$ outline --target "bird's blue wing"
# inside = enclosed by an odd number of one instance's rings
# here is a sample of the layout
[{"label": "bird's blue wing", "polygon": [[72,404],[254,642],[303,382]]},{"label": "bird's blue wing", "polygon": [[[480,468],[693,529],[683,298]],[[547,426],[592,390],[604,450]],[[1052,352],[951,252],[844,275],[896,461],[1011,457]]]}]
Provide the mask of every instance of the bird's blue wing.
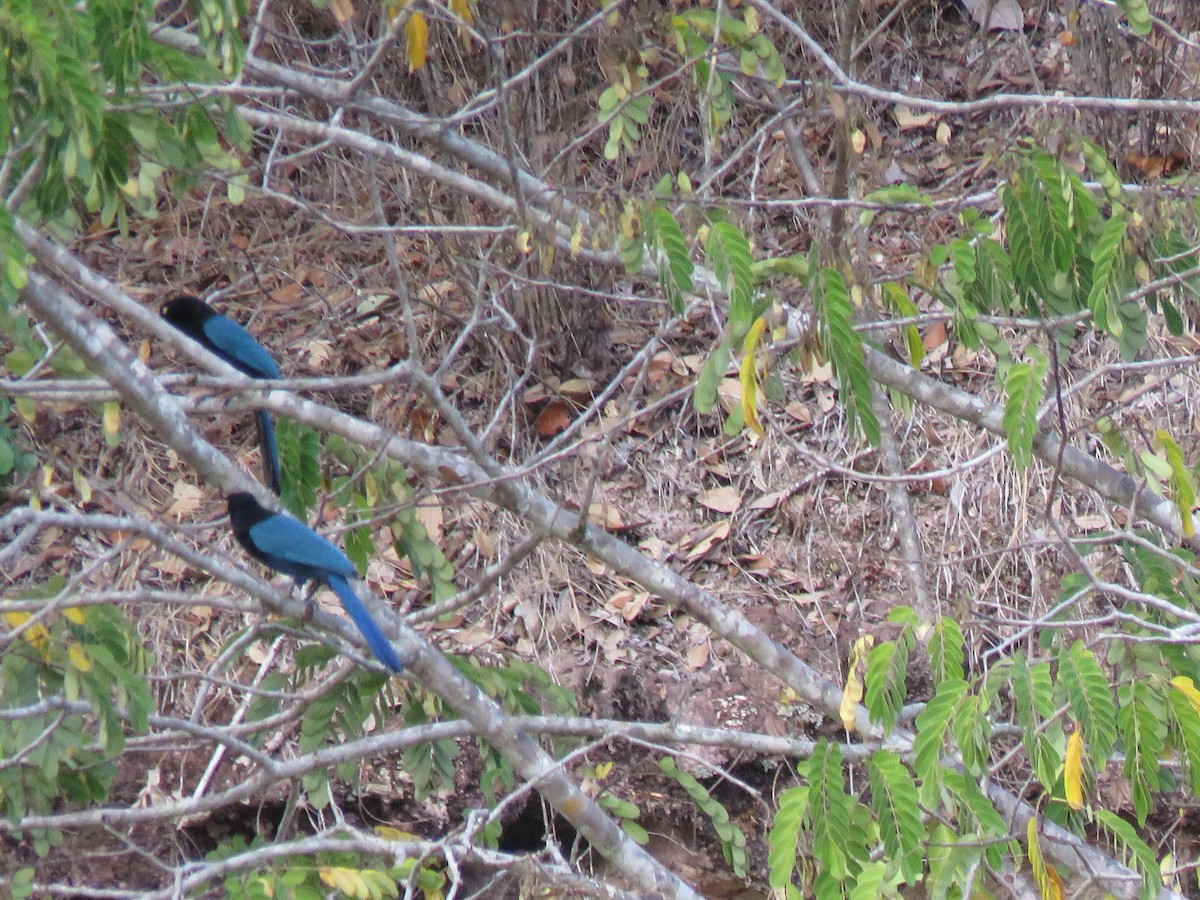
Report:
[{"label": "bird's blue wing", "polygon": [[202,326],[205,335],[230,364],[254,378],[277,379],[281,377],[280,369],[266,349],[260,344],[243,328],[231,319],[221,315],[215,315],[207,320]]},{"label": "bird's blue wing", "polygon": [[302,523],[289,516],[276,514],[249,527],[249,537],[261,553],[270,558],[269,565],[295,577],[322,578],[330,574],[357,578],[357,570],[339,549]]},{"label": "bird's blue wing", "polygon": [[366,607],[353,588],[345,579],[337,575],[331,575],[326,578],[326,583],[336,593],[350,617],[364,637],[375,656],[386,666],[394,672],[400,673],[403,669],[403,665],[391,643],[384,635]]}]

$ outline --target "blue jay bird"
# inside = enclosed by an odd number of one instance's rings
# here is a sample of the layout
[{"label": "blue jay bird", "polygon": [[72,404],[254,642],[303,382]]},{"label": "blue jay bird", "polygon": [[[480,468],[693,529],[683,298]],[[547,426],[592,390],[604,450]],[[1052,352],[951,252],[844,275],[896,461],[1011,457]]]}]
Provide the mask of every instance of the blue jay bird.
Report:
[{"label": "blue jay bird", "polygon": [[358,577],[357,570],[341,551],[304,524],[288,515],[273,512],[263,507],[250,493],[238,492],[228,496],[229,515],[235,537],[247,553],[272,569],[292,577],[300,585],[309,580],[323,582],[337,595],[374,654],[386,667],[396,673],[403,672],[403,665],[390,641],[385,637],[347,579]]},{"label": "blue jay bird", "polygon": [[[215,311],[194,296],[180,296],[166,303],[161,310],[162,317],[176,328],[237,369],[250,377],[264,379],[280,379],[280,369],[266,349],[253,338],[242,326]],[[266,411],[258,411],[256,418],[264,480],[276,495],[281,494],[281,472],[272,420]]]}]

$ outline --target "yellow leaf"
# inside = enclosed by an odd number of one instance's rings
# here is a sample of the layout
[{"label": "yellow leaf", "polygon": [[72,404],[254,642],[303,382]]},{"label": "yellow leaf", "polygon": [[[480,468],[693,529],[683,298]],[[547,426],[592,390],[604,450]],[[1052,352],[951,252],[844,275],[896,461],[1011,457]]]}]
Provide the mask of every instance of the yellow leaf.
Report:
[{"label": "yellow leaf", "polygon": [[406,57],[411,74],[425,65],[429,31],[427,22],[423,14],[419,12],[414,12],[409,19],[405,26],[406,46]]},{"label": "yellow leaf", "polygon": [[93,494],[89,480],[77,469],[72,469],[72,478],[74,486],[81,502],[87,503],[92,500]]},{"label": "yellow leaf", "polygon": [[1037,819],[1035,815],[1028,820],[1027,831],[1028,857],[1033,874],[1041,896],[1045,900],[1063,900],[1063,888],[1061,880],[1055,870],[1047,865],[1041,851],[1038,836]]},{"label": "yellow leaf", "polygon": [[472,13],[469,0],[449,0],[449,7],[451,11],[466,24],[470,25],[473,21],[473,13]]},{"label": "yellow leaf", "polygon": [[1195,686],[1191,678],[1184,676],[1177,676],[1171,679],[1171,684],[1184,695],[1197,713],[1200,714],[1200,691]]},{"label": "yellow leaf", "polygon": [[352,0],[330,0],[329,6],[340,26],[355,18],[355,11]]},{"label": "yellow leaf", "polygon": [[[40,650],[44,650],[49,641],[50,634],[47,628],[40,622],[27,628],[23,631],[22,636],[28,643]],[[30,613],[22,611],[4,612],[4,620],[15,630],[25,625],[32,617]]]},{"label": "yellow leaf", "polygon": [[741,406],[745,423],[758,435],[764,435],[764,429],[757,415],[759,378],[757,359],[757,346],[766,325],[765,318],[759,316],[749,329],[743,343],[743,357],[740,369],[739,379],[741,384]]},{"label": "yellow leaf", "polygon": [[327,885],[352,897],[366,899],[371,895],[364,879],[358,871],[341,867],[324,867],[319,870],[320,880]]},{"label": "yellow leaf", "polygon": [[611,772],[614,765],[613,761],[608,761],[597,764],[594,769],[594,776],[596,780],[601,781],[607,778]]},{"label": "yellow leaf", "polygon": [[532,246],[531,234],[527,231],[522,231],[517,234],[516,242],[518,250],[525,255],[531,252]]},{"label": "yellow leaf", "polygon": [[386,840],[405,843],[419,841],[419,836],[390,826],[378,825],[373,828],[376,835]]},{"label": "yellow leaf", "polygon": [[91,672],[93,664],[82,645],[73,642],[68,645],[68,656],[74,668],[81,673]]},{"label": "yellow leaf", "polygon": [[86,615],[81,607],[67,607],[63,609],[63,614],[66,619],[73,624],[78,625],[83,625],[86,620]]},{"label": "yellow leaf", "polygon": [[1081,729],[1077,727],[1075,731],[1070,735],[1067,746],[1064,767],[1064,782],[1066,798],[1069,807],[1073,810],[1083,810],[1084,743]]},{"label": "yellow leaf", "polygon": [[115,402],[107,402],[103,404],[102,421],[103,433],[106,443],[110,446],[114,446],[119,438],[120,424],[120,405]]},{"label": "yellow leaf", "polygon": [[856,729],[857,708],[863,697],[864,689],[863,677],[865,672],[867,657],[875,641],[872,635],[864,635],[857,640],[852,648],[849,661],[847,680],[843,692],[839,710],[839,714],[844,727],[849,733]]}]

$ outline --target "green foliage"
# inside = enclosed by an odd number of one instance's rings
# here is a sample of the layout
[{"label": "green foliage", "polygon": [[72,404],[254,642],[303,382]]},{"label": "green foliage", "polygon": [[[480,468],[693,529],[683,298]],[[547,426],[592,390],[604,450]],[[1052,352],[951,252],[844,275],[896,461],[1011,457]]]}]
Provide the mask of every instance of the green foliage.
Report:
[{"label": "green foliage", "polygon": [[1097,759],[1108,759],[1117,739],[1117,730],[1112,689],[1094,653],[1077,640],[1069,648],[1065,647],[1059,653],[1057,678],[1055,686],[1056,700],[1066,699],[1070,705],[1072,715],[1082,728],[1089,748]]},{"label": "green foliage", "polygon": [[[649,841],[649,835],[641,824],[636,821],[642,812],[637,805],[619,796],[609,789],[604,787],[596,796],[597,803],[616,819],[628,836],[638,844],[644,847]],[[607,763],[589,770],[587,776],[598,781],[603,781],[611,770],[613,764]]]},{"label": "green foliage", "polygon": [[937,685],[946,680],[961,681],[964,677],[964,655],[963,636],[960,626],[953,618],[941,615],[935,623],[929,646],[930,664]]},{"label": "green foliage", "polygon": [[693,397],[693,401],[698,412],[708,414],[716,407],[719,384],[728,368],[731,350],[729,340],[722,340],[713,349],[701,367]]},{"label": "green foliage", "polygon": [[648,229],[648,244],[652,240],[657,252],[660,282],[676,316],[684,313],[684,295],[693,291],[692,276],[694,268],[690,258],[685,237],[679,223],[673,214],[663,206],[654,206],[647,221]]},{"label": "green foliage", "polygon": [[744,234],[735,226],[728,222],[718,221],[711,226],[705,241],[706,261],[727,293],[729,300],[728,324],[733,344],[740,345],[754,319],[754,303],[755,283],[750,246]]},{"label": "green foliage", "polygon": [[705,113],[705,123],[712,137],[716,137],[733,116],[735,95],[732,87],[735,77],[731,72],[713,67],[712,62],[717,48],[732,50],[737,54],[741,73],[748,77],[764,77],[778,87],[786,80],[786,72],[777,49],[766,35],[757,31],[749,12],[740,20],[723,7],[716,10],[695,8],[684,10],[672,17],[671,23],[675,33],[678,53],[691,60],[692,79]]},{"label": "green foliage", "polygon": [[[82,224],[77,209],[98,215],[105,226],[117,221],[124,230],[130,210],[145,218],[156,215],[155,201],[167,171],[214,165],[232,172],[238,168],[238,158],[221,145],[220,136],[243,147],[248,134],[235,117],[229,100],[186,102],[151,112],[137,97],[143,83],[188,83],[198,86],[236,74],[243,54],[237,25],[246,12],[244,0],[193,4],[199,36],[208,61],[166,47],[150,39],[146,16],[150,7],[136,0],[104,0],[83,4],[54,0],[8,0],[0,17],[0,45],[4,45],[6,64],[0,70],[0,151],[16,165],[8,175],[10,185],[31,174],[32,189],[18,212],[33,222],[74,231]],[[24,253],[13,234],[7,212],[0,214],[0,255],[6,259],[4,306],[23,282]]]},{"label": "green foliage", "polygon": [[16,871],[7,882],[8,894],[13,900],[25,900],[33,895],[33,881],[36,871],[32,868],[23,868]]},{"label": "green foliage", "polygon": [[865,682],[865,703],[873,721],[880,723],[886,731],[890,731],[895,724],[904,700],[906,679],[910,653],[915,641],[915,637],[910,627],[905,627],[895,641],[880,642],[870,651]]},{"label": "green foliage", "polygon": [[846,285],[840,273],[833,268],[824,268],[813,282],[814,296],[823,346],[831,361],[837,378],[839,395],[847,412],[848,423],[852,431],[857,426],[872,445],[878,445],[880,438],[880,425],[871,406],[872,383],[866,366],[861,339],[854,330],[854,308]]},{"label": "green foliage", "polygon": [[[380,690],[390,680],[385,676],[364,670],[360,670],[314,699],[305,709],[300,728],[299,749],[306,753],[364,735],[366,722],[373,717],[380,720],[388,715],[389,707]],[[330,801],[329,772],[323,768],[310,771],[304,775],[302,782],[310,803],[317,809],[323,808]],[[337,777],[353,783],[357,781],[359,766],[353,761],[340,764],[335,769]],[[299,670],[302,685],[311,677],[319,674],[303,668]]]},{"label": "green foliage", "polygon": [[1128,19],[1131,30],[1136,34],[1143,37],[1151,33],[1152,27],[1152,17],[1146,0],[1117,0],[1117,4],[1125,13]]},{"label": "green foliage", "polygon": [[1028,361],[1014,363],[1009,369],[1005,380],[1006,402],[1003,422],[1014,464],[1018,470],[1025,470],[1032,461],[1032,447],[1038,431],[1038,410],[1044,396],[1045,380],[1048,364],[1047,358],[1036,345],[1031,345],[1025,349]]},{"label": "green foliage", "polygon": [[[45,610],[34,613],[10,609],[8,603],[0,604],[0,619],[14,643],[0,658],[0,708],[7,710],[43,706],[40,712],[13,717],[0,717],[0,759],[21,760],[21,765],[0,766],[0,813],[13,822],[28,814],[47,813],[64,798],[83,805],[101,805],[107,798],[116,770],[112,761],[123,752],[127,735],[145,734],[154,702],[145,678],[150,662],[133,625],[111,606],[70,607],[64,578],[55,576],[42,586],[19,593],[12,601],[45,600]],[[40,853],[61,839],[48,831],[31,835]],[[62,710],[57,703],[85,701],[91,710],[88,716]]]},{"label": "green foliage", "polygon": [[0,486],[10,483],[14,475],[32,471],[37,466],[37,456],[23,448],[24,442],[17,429],[7,424],[13,413],[12,404],[8,397],[0,396]]},{"label": "green foliage", "polygon": [[1113,812],[1105,809],[1099,809],[1095,811],[1095,823],[1106,832],[1125,856],[1125,861],[1143,876],[1143,883],[1140,896],[1145,900],[1156,896],[1162,883],[1160,870],[1154,851],[1138,836],[1134,827]]},{"label": "green foliage", "polygon": [[797,861],[797,846],[807,813],[809,790],[807,784],[788,788],[779,797],[775,820],[768,837],[768,874],[770,887],[777,891],[790,886]]},{"label": "green foliage", "polygon": [[349,529],[346,540],[346,555],[364,572],[368,561],[375,553],[372,527],[380,518],[389,516],[394,548],[398,555],[409,559],[414,578],[428,578],[433,602],[439,602],[453,597],[457,592],[454,582],[455,571],[420,519],[416,500],[404,467],[393,460],[381,459],[337,436],[329,436],[326,447],[334,458],[353,470],[374,464],[355,484],[345,477],[333,480],[335,492],[345,494],[356,519],[365,524]]},{"label": "green foliage", "polygon": [[802,774],[808,778],[809,794],[805,818],[813,855],[820,863],[817,885],[823,878],[836,882],[844,882],[856,875],[867,856],[869,838],[863,814],[867,811],[845,792],[840,753],[838,746],[819,740]]},{"label": "green foliage", "polygon": [[309,514],[315,506],[318,492],[322,485],[320,464],[321,436],[317,431],[303,424],[287,419],[278,419],[275,423],[276,439],[282,477],[282,489],[281,502],[298,520],[307,521]]},{"label": "green foliage", "polygon": [[748,875],[748,861],[746,851],[746,838],[744,833],[736,823],[732,822],[724,805],[711,796],[708,790],[689,773],[678,768],[673,758],[664,756],[659,762],[660,769],[682,786],[695,803],[710,819],[720,839],[724,857],[736,876],[743,878]]},{"label": "green foliage", "polygon": [[869,761],[869,770],[872,806],[888,859],[897,866],[905,881],[913,885],[919,878],[924,867],[921,846],[924,830],[919,813],[918,791],[910,773],[896,754],[883,750],[873,753]]},{"label": "green foliage", "polygon": [[921,781],[920,795],[922,804],[934,810],[941,805],[941,784],[944,771],[941,758],[947,751],[947,740],[951,735],[952,718],[959,704],[967,692],[968,686],[964,681],[947,680],[939,684],[935,695],[918,716],[915,722],[917,733],[914,743],[914,769]]},{"label": "green foliage", "polygon": [[650,93],[642,93],[644,80],[648,75],[647,67],[640,65],[632,67],[624,65],[619,67],[617,79],[602,92],[598,100],[599,122],[608,125],[608,137],[604,149],[605,159],[614,160],[618,157],[623,146],[627,153],[635,154],[641,134],[641,128],[648,124],[652,100]]},{"label": "green foliage", "polygon": [[1161,789],[1159,760],[1165,746],[1167,727],[1167,705],[1163,696],[1149,680],[1138,679],[1132,683],[1122,684],[1118,690],[1117,726],[1125,749],[1124,776],[1130,781],[1135,814],[1139,825],[1143,825],[1152,806],[1152,793]]},{"label": "green foliage", "polygon": [[[431,860],[402,859],[396,866],[371,855],[340,851],[326,851],[315,855],[273,856],[268,865],[257,859],[252,865],[238,866],[223,882],[223,896],[231,900],[326,900],[330,898],[351,898],[355,900],[379,900],[401,896],[399,884],[413,883],[422,896],[433,900],[443,895],[447,879]],[[249,843],[239,836],[218,847],[205,858],[210,862],[219,863],[238,860],[241,855],[252,857],[269,843],[263,836],[258,835]],[[380,828],[380,836],[402,843],[413,838],[390,828]]]}]

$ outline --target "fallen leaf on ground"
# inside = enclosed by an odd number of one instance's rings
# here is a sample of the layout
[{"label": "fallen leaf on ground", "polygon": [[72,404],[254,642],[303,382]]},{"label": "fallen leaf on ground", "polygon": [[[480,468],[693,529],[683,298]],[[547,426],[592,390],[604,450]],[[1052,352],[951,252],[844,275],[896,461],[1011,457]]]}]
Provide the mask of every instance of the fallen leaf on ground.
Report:
[{"label": "fallen leaf on ground", "polygon": [[741,493],[735,487],[727,485],[707,490],[699,496],[699,503],[708,509],[725,514],[731,514],[741,507],[742,501]]}]

